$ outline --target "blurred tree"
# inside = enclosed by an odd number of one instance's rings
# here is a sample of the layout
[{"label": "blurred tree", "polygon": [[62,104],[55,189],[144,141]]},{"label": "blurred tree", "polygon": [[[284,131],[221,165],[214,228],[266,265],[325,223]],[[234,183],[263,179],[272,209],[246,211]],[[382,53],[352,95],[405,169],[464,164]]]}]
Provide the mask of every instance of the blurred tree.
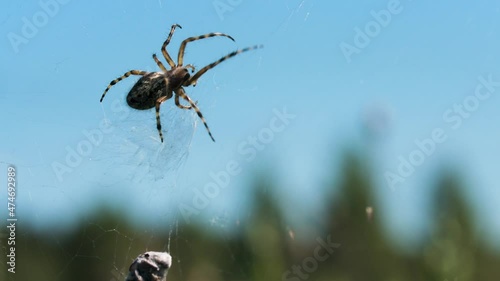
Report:
[{"label": "blurred tree", "polygon": [[329,235],[341,246],[328,261],[324,263],[325,271],[341,280],[391,280],[399,277],[402,266],[401,261],[391,247],[389,242],[383,236],[379,217],[376,212],[378,208],[373,195],[373,186],[370,180],[370,168],[355,152],[347,151],[342,160],[341,164],[339,189],[335,197],[327,200],[328,211],[325,218],[326,228],[325,237]]},{"label": "blurred tree", "polygon": [[433,205],[434,211],[433,217],[435,221],[433,231],[429,242],[423,254],[427,267],[433,271],[435,278],[442,280],[458,280],[462,281],[473,280],[497,280],[500,275],[499,265],[500,261],[498,256],[494,257],[490,251],[485,249],[482,242],[479,237],[475,234],[473,221],[473,211],[468,204],[465,196],[463,190],[462,180],[458,173],[446,170],[440,174],[437,186],[437,190]]},{"label": "blurred tree", "polygon": [[261,176],[254,185],[254,191],[253,210],[251,215],[245,223],[245,238],[251,249],[253,260],[253,270],[252,274],[253,280],[267,280],[272,281],[277,280],[281,280],[285,269],[285,263],[288,253],[285,240],[287,237],[287,227],[277,203],[278,201],[273,194],[276,190],[267,177]]}]

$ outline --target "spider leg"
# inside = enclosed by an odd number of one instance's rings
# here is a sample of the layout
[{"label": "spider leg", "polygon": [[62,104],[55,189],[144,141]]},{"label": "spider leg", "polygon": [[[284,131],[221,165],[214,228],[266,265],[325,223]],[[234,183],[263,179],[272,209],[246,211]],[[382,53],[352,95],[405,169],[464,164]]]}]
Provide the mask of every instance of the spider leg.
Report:
[{"label": "spider leg", "polygon": [[183,28],[179,25],[177,24],[173,24],[175,25],[172,25],[170,32],[166,40],[163,44],[161,50],[162,53],[171,68],[173,68],[175,67],[175,63],[174,62],[166,50],[166,46],[170,43],[171,38],[174,32],[176,27]]},{"label": "spider leg", "polygon": [[179,101],[180,95],[176,93],[178,92],[176,90],[175,101],[175,105],[180,108],[183,109],[184,109],[188,110],[193,108],[190,106],[185,106],[181,104],[180,103],[180,99]]},{"label": "spider leg", "polygon": [[190,97],[186,94],[183,88],[180,88],[175,91],[176,95],[177,97],[177,95],[183,98],[189,102],[191,107],[194,109],[206,128],[207,131],[212,140],[212,141],[216,142],[215,141],[207,124],[206,121],[201,112],[197,106],[195,102],[192,101]]},{"label": "spider leg", "polygon": [[160,68],[162,70],[165,72],[167,72],[167,70],[161,61],[157,58],[156,54],[153,54],[153,58],[157,64]]},{"label": "spider leg", "polygon": [[209,33],[207,34],[194,37],[190,37],[182,41],[179,51],[178,55],[178,59],[177,63],[178,66],[182,66],[183,64],[183,58],[185,50],[186,44],[190,42],[207,38],[218,36],[223,36],[228,38],[232,40],[232,41],[236,41],[230,36],[222,33]]},{"label": "spider leg", "polygon": [[208,65],[199,70],[195,75],[191,76],[191,77],[183,86],[196,85],[198,79],[205,73],[212,68],[216,66],[226,60],[239,54],[244,52],[261,48],[263,48],[263,45],[256,45],[256,46],[244,48],[233,52]]},{"label": "spider leg", "polygon": [[138,75],[143,76],[147,74],[148,73],[147,71],[135,70],[130,70],[120,77],[110,82],[109,84],[105,90],[100,100],[101,103],[106,94],[111,87],[120,81],[130,76],[131,75]]},{"label": "spider leg", "polygon": [[171,95],[166,95],[168,96],[163,96],[157,99],[155,109],[156,109],[156,113],[157,129],[158,130],[161,142],[163,142],[163,135],[161,129],[160,112],[160,105],[171,97]]}]

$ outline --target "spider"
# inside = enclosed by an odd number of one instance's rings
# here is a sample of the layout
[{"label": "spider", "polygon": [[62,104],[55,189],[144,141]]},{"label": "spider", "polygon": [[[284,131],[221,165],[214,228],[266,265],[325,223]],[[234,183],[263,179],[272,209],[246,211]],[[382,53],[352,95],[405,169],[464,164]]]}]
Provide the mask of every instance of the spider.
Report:
[{"label": "spider", "polygon": [[[160,113],[160,108],[161,104],[175,95],[175,103],[177,107],[187,110],[194,109],[199,117],[202,121],[212,141],[215,141],[205,120],[197,105],[186,93],[184,87],[191,86],[195,86],[199,78],[208,71],[224,61],[241,53],[252,50],[262,48],[262,44],[237,50],[202,68],[192,76],[189,73],[188,68],[193,74],[196,68],[190,64],[183,66],[184,53],[187,43],[207,38],[219,36],[226,37],[235,41],[231,36],[223,33],[210,33],[194,37],[190,37],[182,41],[180,46],[176,65],[168,53],[166,49],[176,28],[183,28],[179,25],[175,24],[171,26],[170,32],[166,40],[163,44],[161,50],[164,57],[171,69],[167,69],[154,53],[153,59],[162,71],[156,72],[150,72],[139,70],[131,70],[116,79],[112,80],[107,87],[101,97],[100,102],[102,102],[106,94],[113,85],[126,78],[132,75],[141,76],[129,92],[126,98],[128,105],[134,109],[145,110],[155,107],[156,113],[157,129],[162,143],[163,141],[163,135],[161,130]],[[183,105],[179,102],[181,98],[187,101],[190,105]]]}]

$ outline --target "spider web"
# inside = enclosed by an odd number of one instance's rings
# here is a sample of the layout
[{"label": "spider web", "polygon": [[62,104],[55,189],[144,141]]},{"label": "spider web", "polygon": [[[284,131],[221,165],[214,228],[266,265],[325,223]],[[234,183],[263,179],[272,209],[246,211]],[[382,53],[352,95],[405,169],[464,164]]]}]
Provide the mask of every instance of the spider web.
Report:
[{"label": "spider web", "polygon": [[[100,275],[106,280],[115,281],[125,279],[131,262],[140,254],[148,250],[171,252],[173,259],[172,275],[187,278],[182,254],[194,240],[203,241],[204,237],[186,237],[179,231],[182,218],[178,216],[175,201],[182,197],[182,189],[177,188],[176,182],[179,176],[179,171],[188,158],[195,130],[202,128],[200,136],[210,141],[203,126],[198,128],[199,118],[193,110],[183,110],[174,105],[171,99],[162,104],[161,117],[164,142],[160,142],[157,129],[154,109],[141,111],[129,108],[126,103],[124,94],[106,100],[102,108],[102,124],[109,126],[111,132],[105,133],[101,144],[95,148],[88,162],[78,168],[80,181],[88,185],[92,185],[107,189],[113,193],[137,194],[135,203],[144,204],[144,214],[151,214],[146,221],[141,223],[140,219],[128,217],[123,221],[109,223],[96,220],[95,214],[91,214],[79,225],[84,225],[77,248],[68,249],[60,238],[47,237],[53,244],[60,245],[50,254],[69,256],[66,265],[55,272],[55,280],[61,280],[80,263],[99,263],[108,270]],[[237,264],[236,255],[230,246],[231,225],[236,226],[239,222],[230,216],[225,211],[208,218],[202,219],[210,230],[221,233],[222,239],[228,241],[228,246],[221,249],[232,263]],[[107,253],[101,252],[100,247],[106,247],[114,249]],[[86,175],[103,175],[96,179]],[[242,268],[235,268],[235,273],[242,272]],[[39,255],[47,254],[40,250]],[[208,98],[209,107],[212,100]],[[155,217],[152,223],[150,217]]]},{"label": "spider web", "polygon": [[[175,106],[172,101],[167,101],[161,107],[161,118],[164,143],[160,144],[153,110],[143,112],[130,109],[130,114],[124,121],[118,116],[114,116],[122,128],[110,141],[111,150],[113,154],[124,155],[116,157],[116,162],[119,166],[125,160],[130,160],[133,171],[130,175],[134,182],[162,182],[175,180],[176,172],[186,160],[194,133],[200,121],[194,111],[182,110]],[[114,254],[111,273],[116,281],[124,279],[131,261],[140,253],[137,249],[161,251],[166,251],[172,254],[173,262],[172,270],[177,278],[189,279],[185,270],[183,257],[177,255],[187,250],[186,246],[195,245],[192,237],[185,236],[178,231],[182,220],[176,215],[165,218],[164,225],[168,225],[167,229],[157,226],[151,226],[142,233],[137,233],[137,237],[128,237],[115,229],[101,230],[116,235],[117,240],[126,239],[128,247],[124,254],[121,248],[116,248]],[[238,215],[230,214],[225,210],[219,210],[203,220],[203,225],[210,231],[217,232],[222,241],[227,241],[225,247],[218,249],[231,262],[237,263],[237,258],[230,241],[234,231],[239,225]],[[288,28],[290,21],[307,21],[309,13],[305,7],[312,4],[307,0],[283,1],[289,15],[283,20],[282,25],[277,29]],[[214,72],[204,76],[205,83],[212,82],[213,86],[212,93],[225,86],[223,82],[219,82]],[[211,94],[204,102],[204,109],[216,102]],[[235,265],[231,273],[241,274],[244,269]],[[200,126],[200,134],[208,140],[204,127]],[[257,88],[245,89],[239,88],[235,91],[257,91]],[[195,240],[204,240],[206,237],[196,237]],[[146,241],[141,241],[141,237],[147,237]],[[120,98],[124,104],[125,97]],[[166,279],[174,280],[172,276]],[[190,88],[190,95],[194,88]],[[123,165],[118,171],[123,170]]]},{"label": "spider web", "polygon": [[183,110],[175,106],[170,100],[162,104],[160,115],[164,139],[163,144],[160,140],[156,125],[155,109],[147,110],[136,110],[131,108],[126,104],[124,95],[122,98],[111,101],[110,107],[103,107],[103,118],[102,122],[111,128],[112,132],[106,135],[102,144],[92,160],[100,162],[104,167],[105,178],[112,180],[106,184],[116,183],[113,178],[137,183],[152,182],[160,182],[174,184],[177,171],[187,159],[192,139],[198,122],[196,112],[189,110]]},{"label": "spider web", "polygon": [[[38,233],[36,240],[20,241],[19,248],[30,247],[30,255],[36,257],[44,257],[40,264],[44,266],[53,264],[58,266],[50,266],[42,270],[35,268],[40,280],[71,280],[71,276],[78,274],[86,276],[87,280],[105,280],[114,281],[125,280],[130,264],[140,254],[151,250],[171,253],[173,260],[172,267],[169,271],[167,280],[173,280],[186,279],[191,268],[184,266],[186,249],[193,245],[206,243],[211,238],[203,236],[194,237],[185,231],[176,220],[163,226],[159,225],[168,221],[166,218],[159,220],[158,225],[140,226],[135,225],[132,230],[130,224],[119,220],[115,214],[112,222],[106,222],[101,219],[96,220],[95,214],[79,223],[77,239],[70,244],[61,234],[53,235],[50,230]],[[227,245],[218,249],[219,254],[226,256],[229,263],[237,265],[239,262],[236,257],[234,246],[231,245],[231,233],[228,224],[236,224],[238,221],[230,221],[226,216],[221,216],[218,223],[205,226],[206,231],[218,231],[220,237]],[[25,269],[16,273],[19,277],[31,276],[28,270]],[[228,274],[241,274],[242,268],[236,267]],[[98,272],[89,272],[84,265],[90,266]],[[101,213],[105,220],[108,214]]]},{"label": "spider web", "polygon": [[[143,204],[147,216],[156,218],[152,224],[150,219],[141,224],[141,217],[138,213],[131,220],[130,215],[122,215],[129,223],[113,221],[109,223],[97,220],[94,213],[78,223],[84,231],[76,235],[76,247],[68,246],[62,235],[42,234],[39,239],[44,243],[28,244],[33,255],[48,258],[62,255],[68,260],[63,267],[46,269],[45,276],[39,276],[41,280],[62,280],[62,277],[73,273],[81,261],[101,262],[107,270],[99,280],[124,280],[131,262],[139,254],[149,250],[173,252],[173,271],[186,279],[183,256],[175,256],[196,240],[208,239],[204,237],[191,238],[179,232],[180,221],[172,209],[166,208],[176,197],[174,188],[179,175],[179,171],[186,162],[195,131],[200,130],[199,137],[210,143],[204,127],[197,128],[200,120],[194,111],[180,109],[174,105],[173,100],[169,100],[161,105],[161,118],[164,143],[160,142],[157,129],[154,109],[148,110],[135,110],[128,107],[125,100],[126,91],[114,89],[113,93],[107,96],[102,104],[102,110],[96,118],[111,131],[103,134],[102,142],[93,148],[90,158],[83,161],[72,173],[64,175],[64,182],[60,183],[48,184],[45,191],[47,197],[58,195],[57,200],[75,202],[73,209],[83,208],[71,193],[75,191],[66,188],[75,183],[86,192],[94,186],[101,189],[107,188],[115,193],[146,194],[132,202],[136,204]],[[208,228],[222,233],[223,239],[229,236],[230,229],[239,223],[225,212],[209,217]],[[295,1],[285,1],[290,17],[286,18],[285,25],[300,12],[300,8],[305,1],[300,1],[301,5],[294,5]],[[203,78],[208,85],[211,79],[217,91],[226,85],[219,83],[215,73],[210,73]],[[228,242],[226,247],[219,249],[229,260],[235,261],[235,255]],[[128,201],[114,199],[109,205],[119,206],[119,209],[127,208]],[[42,164],[39,173],[53,174],[49,161]],[[215,102],[211,96],[207,102],[202,103],[205,109]],[[52,158],[50,154],[48,159],[55,159],[63,163],[64,155]],[[34,217],[44,216],[34,207],[33,211]],[[107,245],[111,251],[104,253],[98,249]],[[162,0],[158,4],[163,3],[163,8],[173,5]],[[43,246],[47,241],[54,246],[50,248]],[[243,269],[235,267],[231,270],[239,273]],[[133,229],[128,228],[131,221],[136,224]],[[29,202],[20,202],[21,207]],[[17,165],[22,171],[25,166]],[[250,89],[236,89],[243,92]],[[121,4],[123,12],[128,12]],[[94,192],[95,196],[100,196],[99,192]],[[85,212],[77,209],[78,214]],[[62,60],[62,65],[69,63]],[[72,148],[78,144],[71,143]],[[234,9],[245,9],[241,6]]]}]

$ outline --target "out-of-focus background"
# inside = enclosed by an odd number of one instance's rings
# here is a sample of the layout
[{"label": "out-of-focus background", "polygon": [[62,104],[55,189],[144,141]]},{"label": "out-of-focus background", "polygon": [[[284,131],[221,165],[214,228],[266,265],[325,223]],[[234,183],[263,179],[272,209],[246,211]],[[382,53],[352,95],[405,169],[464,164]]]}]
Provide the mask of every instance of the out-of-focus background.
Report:
[{"label": "out-of-focus background", "polygon": [[[0,12],[1,55],[0,112],[0,171],[1,259],[2,280],[123,280],[134,257],[148,250],[169,252],[174,258],[167,280],[496,280],[500,274],[500,216],[499,130],[500,118],[500,2],[487,0],[472,3],[398,0],[354,1],[281,0],[273,1],[216,0],[212,1],[94,1],[44,0],[2,2]],[[235,50],[263,43],[264,48],[240,54],[204,74],[196,87],[185,88],[204,114],[217,142],[212,142],[195,112],[178,109],[170,99],[161,106],[164,143],[159,142],[154,110],[140,111],[127,108],[125,97],[138,78],[133,76],[113,86],[102,103],[98,101],[109,82],[130,70],[160,71],[151,57],[154,52],[164,61],[160,50],[172,24],[180,24],[167,49],[175,61],[181,40],[211,32],[223,32],[235,38],[236,43],[221,36],[188,43],[184,60],[198,69]]]}]

